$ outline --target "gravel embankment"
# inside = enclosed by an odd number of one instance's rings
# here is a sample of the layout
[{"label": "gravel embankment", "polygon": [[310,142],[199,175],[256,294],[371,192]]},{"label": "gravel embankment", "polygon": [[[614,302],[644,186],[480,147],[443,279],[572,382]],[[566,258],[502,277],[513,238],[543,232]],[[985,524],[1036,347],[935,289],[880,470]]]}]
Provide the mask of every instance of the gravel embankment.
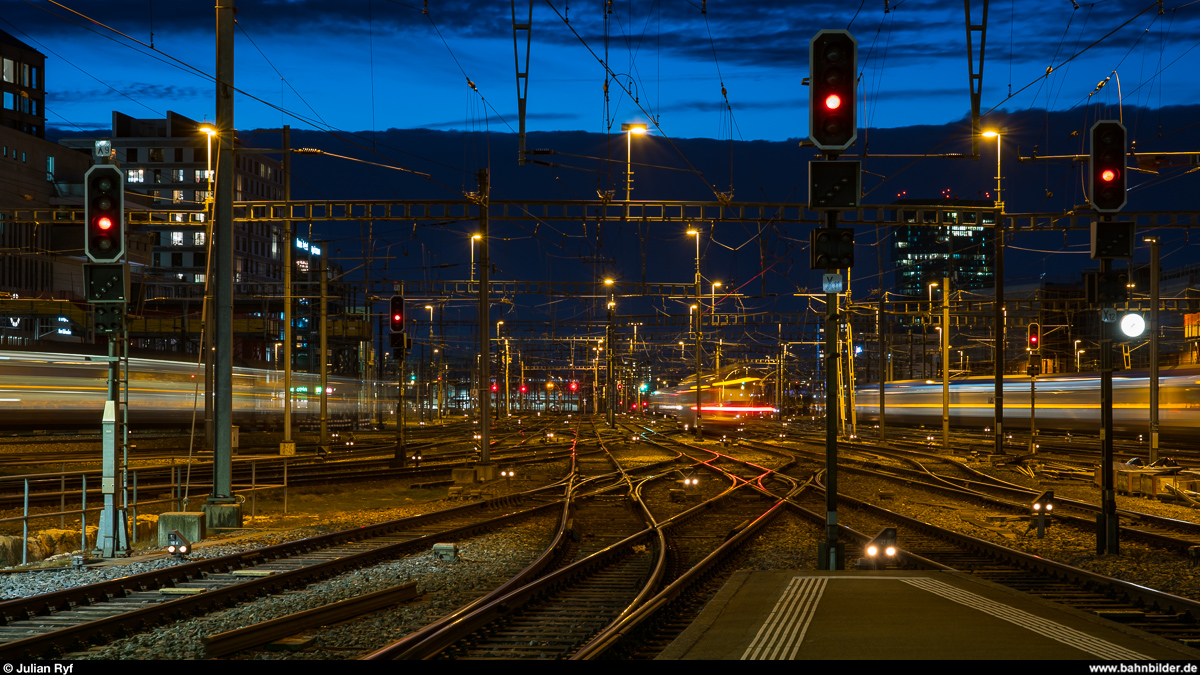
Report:
[{"label": "gravel embankment", "polygon": [[[887,480],[844,473],[839,479],[839,491],[934,525],[1037,555],[1052,560],[1200,601],[1200,570],[1179,554],[1129,540],[1120,541],[1121,555],[1096,555],[1095,531],[1055,523],[1048,527],[1045,538],[1038,539],[1027,518],[990,522],[985,517],[991,513],[983,507],[955,502],[937,494]],[[1198,513],[1185,507],[1136,497],[1118,497],[1118,508],[1187,520],[1196,521]],[[1058,495],[1096,503],[1099,490],[1082,483],[1070,484],[1056,483],[1041,488],[1052,487]],[[1010,469],[987,467],[986,472],[1012,482],[1039,488],[1036,482]],[[891,499],[879,500],[880,491],[894,495]],[[986,522],[990,527],[980,527],[977,522]],[[899,543],[903,547],[903,531]]]},{"label": "gravel embankment", "polygon": [[541,516],[459,543],[459,560],[444,563],[427,551],[370,567],[298,590],[264,598],[248,604],[166,626],[129,638],[114,641],[73,657],[83,659],[152,659],[207,658],[201,638],[410,582],[417,581],[419,596],[415,600],[324,629],[307,632],[317,638],[311,649],[301,652],[275,652],[260,648],[238,654],[232,658],[273,659],[349,659],[385,646],[494,588],[531,563],[548,545],[557,521],[556,516]]}]

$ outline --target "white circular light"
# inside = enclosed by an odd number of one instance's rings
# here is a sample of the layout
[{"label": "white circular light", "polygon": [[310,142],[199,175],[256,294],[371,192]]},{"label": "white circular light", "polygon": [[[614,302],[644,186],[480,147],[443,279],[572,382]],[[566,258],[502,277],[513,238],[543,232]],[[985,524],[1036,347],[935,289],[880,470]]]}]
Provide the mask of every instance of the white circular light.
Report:
[{"label": "white circular light", "polygon": [[1145,320],[1138,314],[1128,314],[1121,318],[1120,325],[1121,332],[1129,337],[1136,337],[1142,334],[1145,328]]}]

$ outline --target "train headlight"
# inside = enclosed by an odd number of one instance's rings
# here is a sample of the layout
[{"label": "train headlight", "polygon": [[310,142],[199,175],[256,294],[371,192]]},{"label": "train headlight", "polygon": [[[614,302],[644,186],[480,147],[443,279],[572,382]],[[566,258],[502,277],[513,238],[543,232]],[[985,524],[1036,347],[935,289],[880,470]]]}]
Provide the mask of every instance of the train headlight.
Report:
[{"label": "train headlight", "polygon": [[866,550],[867,555],[873,557],[878,554],[878,547],[874,545],[869,545]]}]

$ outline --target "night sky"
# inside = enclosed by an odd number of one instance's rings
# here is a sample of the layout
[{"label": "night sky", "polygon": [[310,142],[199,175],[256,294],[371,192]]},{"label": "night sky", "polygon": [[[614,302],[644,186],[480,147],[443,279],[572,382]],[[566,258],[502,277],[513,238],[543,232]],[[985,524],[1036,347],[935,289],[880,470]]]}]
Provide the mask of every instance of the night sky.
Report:
[{"label": "night sky", "polygon": [[[890,127],[951,122],[970,114],[963,5],[929,0],[813,2],[789,1],[613,2],[607,30],[608,61],[618,80],[610,86],[610,118],[618,131],[620,122],[657,120],[665,136],[780,140],[807,136],[806,89],[808,39],[820,28],[850,28],[860,43],[860,127]],[[426,15],[421,3],[384,0],[239,2],[235,84],[247,94],[236,99],[236,127],[245,129],[281,126],[351,130],[414,128],[516,131],[516,62],[509,2],[429,0]],[[1117,70],[1125,103],[1147,106],[1200,103],[1200,3],[1168,0],[1161,15],[1155,2],[1002,0],[990,4],[982,110],[1071,109],[1087,102],[1097,84]],[[123,37],[45,0],[0,0],[0,27],[47,54],[48,124],[71,128],[108,128],[113,108],[138,117],[162,117],[168,108],[197,119],[213,119],[215,15],[211,4],[141,0],[115,3],[79,0],[64,5],[129,37]],[[605,24],[600,2],[536,1],[528,92],[528,129],[605,131],[604,84]],[[1114,80],[1089,100],[1115,105],[1119,90]],[[725,109],[723,86],[733,113]]]}]

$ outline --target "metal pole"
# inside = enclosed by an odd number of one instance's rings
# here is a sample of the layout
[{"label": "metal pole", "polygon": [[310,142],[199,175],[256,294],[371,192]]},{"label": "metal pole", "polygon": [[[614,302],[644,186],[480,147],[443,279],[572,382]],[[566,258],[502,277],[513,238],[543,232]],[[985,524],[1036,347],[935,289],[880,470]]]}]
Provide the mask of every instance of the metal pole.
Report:
[{"label": "metal pole", "polygon": [[[1113,462],[1113,429],[1112,354],[1111,323],[1100,321],[1101,412],[1101,512],[1097,517],[1097,554],[1107,553],[1119,554],[1118,529],[1118,517],[1116,511]],[[1107,274],[1111,271],[1112,261],[1104,258],[1101,262],[1101,274]]]},{"label": "metal pole", "polygon": [[392,463],[393,467],[405,467],[408,459],[407,455],[405,435],[405,410],[404,391],[405,365],[407,353],[402,334],[399,346],[392,351],[397,363],[397,378],[398,390],[396,416],[396,448]]},{"label": "metal pole", "polygon": [[942,381],[942,439],[943,449],[947,454],[951,453],[949,435],[950,418],[949,411],[949,334],[950,325],[949,318],[949,274],[943,276],[942,297],[942,334],[941,357]]},{"label": "metal pole", "polygon": [[23,531],[21,547],[22,553],[21,565],[27,564],[28,538],[29,495],[29,478],[24,478],[23,522]]},{"label": "metal pole", "polygon": [[994,454],[1004,454],[1003,420],[1004,416],[1003,402],[1004,386],[1003,381],[1005,366],[1005,346],[1004,277],[1004,249],[1002,221],[1003,209],[995,216],[994,234],[994,276],[995,290],[994,315]]},{"label": "metal pole", "polygon": [[[295,449],[292,437],[292,349],[293,345],[292,324],[293,297],[292,280],[292,251],[293,245],[292,222],[289,218],[284,223],[283,279],[284,291],[284,434],[280,449],[282,454],[294,454]],[[284,199],[288,202],[287,215],[291,215],[290,201],[291,197],[290,183],[291,175],[290,126],[283,125],[283,143]]]},{"label": "metal pole", "polygon": [[695,428],[695,440],[702,441],[702,313],[703,307],[701,297],[701,285],[700,256],[699,252],[701,235],[697,229],[696,240],[696,261],[695,286],[696,308],[695,312],[696,320],[695,360],[696,382],[696,405]]},{"label": "metal pole", "polygon": [[87,483],[87,478],[86,474],[81,474],[81,542],[80,551],[86,551],[86,505]]},{"label": "metal pole", "polygon": [[443,302],[438,307],[439,332],[438,351],[437,379],[438,385],[438,412],[437,416],[439,421],[442,419],[445,406],[443,360],[445,347],[444,324],[444,310],[445,306]]},{"label": "metal pole", "polygon": [[[1030,374],[1030,452],[1036,454],[1037,447],[1036,438],[1037,433],[1036,420],[1036,377],[1037,369],[1031,369]],[[1037,358],[1035,349],[1031,354],[1031,366],[1033,360]]]},{"label": "metal pole", "polygon": [[[215,253],[213,268],[216,277],[213,320],[215,324],[214,402],[213,485],[208,501],[210,505],[220,504],[222,515],[214,519],[214,510],[208,510],[208,527],[226,526],[241,527],[240,509],[235,503],[232,485],[232,384],[233,300],[235,275],[234,258],[233,190],[234,186],[234,24],[235,2],[217,5],[216,124],[218,146],[213,248]],[[224,514],[226,507],[234,513]]]},{"label": "metal pole", "polygon": [[[824,355],[826,382],[825,403],[826,425],[826,441],[825,445],[826,463],[825,489],[826,495],[826,525],[825,540],[819,544],[818,559],[818,570],[841,570],[843,559],[842,546],[838,541],[837,510],[837,448],[838,420],[835,416],[839,396],[837,388],[840,354],[838,348],[838,293],[826,293],[826,309],[824,343]],[[826,215],[826,226],[834,229],[837,224],[837,211],[828,211]]]},{"label": "metal pole", "polygon": [[607,316],[608,320],[606,332],[605,350],[607,366],[605,388],[605,403],[609,428],[615,428],[615,387],[613,383],[613,327],[614,311],[613,304],[610,301]]},{"label": "metal pole", "polygon": [[487,169],[480,169],[478,176],[480,202],[479,209],[480,235],[479,276],[479,307],[478,311],[480,366],[479,396],[480,408],[481,446],[480,463],[485,466],[491,466],[489,438],[490,410],[489,362],[490,358],[488,327],[489,321],[488,198],[489,173]]},{"label": "metal pole", "polygon": [[1150,281],[1151,285],[1150,300],[1150,362],[1149,389],[1150,443],[1149,458],[1151,463],[1158,461],[1159,449],[1159,334],[1160,252],[1160,239],[1156,236],[1145,238],[1151,245]]},{"label": "metal pole", "polygon": [[632,134],[631,130],[626,132],[627,140],[627,159],[626,182],[626,202],[630,201],[632,179],[631,162],[631,140]]},{"label": "metal pole", "polygon": [[881,290],[877,320],[877,331],[879,362],[879,434],[878,438],[881,442],[886,440],[886,382],[888,378],[886,355],[886,333],[884,307],[887,293]]},{"label": "metal pole", "polygon": [[328,253],[326,243],[322,242],[322,249],[318,268],[319,278],[320,305],[319,312],[319,327],[320,331],[319,346],[320,378],[320,446],[325,452],[329,451],[330,439],[328,429],[328,366],[327,345],[328,323],[328,309],[327,284],[328,278],[326,261]]}]

